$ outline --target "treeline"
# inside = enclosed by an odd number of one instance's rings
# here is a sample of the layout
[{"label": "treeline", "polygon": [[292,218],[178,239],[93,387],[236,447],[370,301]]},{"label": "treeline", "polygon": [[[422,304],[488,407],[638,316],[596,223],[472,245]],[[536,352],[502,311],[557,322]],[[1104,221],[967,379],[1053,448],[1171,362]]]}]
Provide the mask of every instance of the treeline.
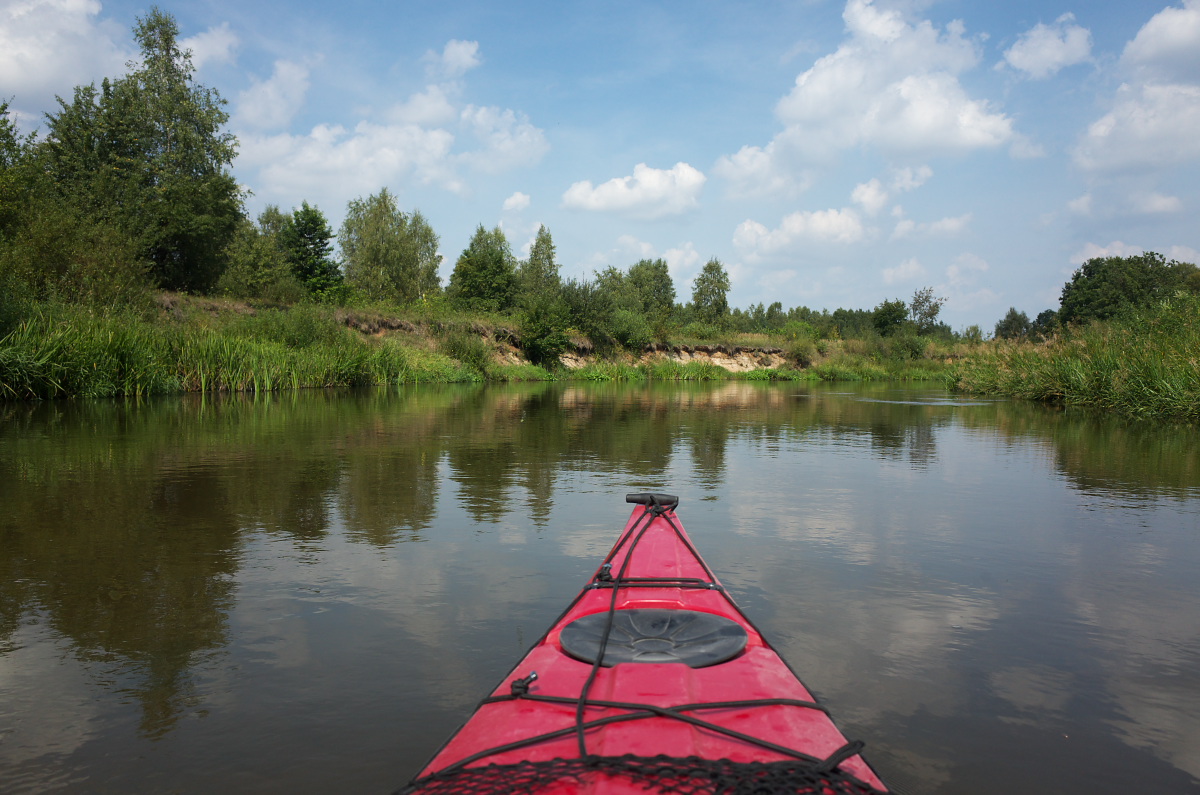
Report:
[{"label": "treeline", "polygon": [[710,259],[695,280],[689,301],[677,295],[664,259],[646,259],[623,269],[609,267],[582,279],[562,279],[549,229],[540,229],[526,259],[517,259],[502,229],[479,227],[457,260],[446,286],[440,283],[439,237],[419,211],[404,212],[388,189],[350,202],[336,235],[321,209],[305,200],[291,212],[270,205],[254,219],[246,217],[244,192],[231,173],[238,142],[226,129],[225,101],[216,90],[195,83],[190,53],[180,48],[176,20],[154,7],[133,28],[142,56],[126,75],[78,88],[46,116],[44,137],[21,136],[5,102],[0,104],[0,334],[7,333],[45,301],[103,309],[136,306],[154,289],[292,305],[304,301],[356,306],[380,304],[500,314],[517,324],[524,349],[534,362],[550,363],[580,335],[597,347],[639,350],[656,338],[707,339],[737,333],[769,334],[792,340],[930,334],[951,340],[955,335],[935,318],[942,303],[926,288],[908,302],[888,300],[873,310],[785,308],[779,302],[739,309],[728,306],[729,276],[719,259]]},{"label": "treeline", "polygon": [[1066,328],[1095,322],[1126,319],[1182,292],[1200,294],[1200,271],[1195,264],[1170,260],[1155,252],[1145,252],[1139,255],[1098,257],[1087,260],[1064,285],[1061,291],[1059,308],[1042,310],[1032,321],[1025,312],[1012,307],[994,328],[994,338],[1011,340],[1028,339],[1035,341],[1043,340]]}]

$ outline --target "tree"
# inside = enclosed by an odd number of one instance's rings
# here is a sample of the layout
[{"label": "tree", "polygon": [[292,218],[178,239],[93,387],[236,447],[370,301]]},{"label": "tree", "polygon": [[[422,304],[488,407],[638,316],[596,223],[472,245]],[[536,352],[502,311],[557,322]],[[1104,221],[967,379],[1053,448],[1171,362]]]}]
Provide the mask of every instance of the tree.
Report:
[{"label": "tree", "polygon": [[997,322],[994,332],[994,337],[998,339],[1020,339],[1028,334],[1031,326],[1028,316],[1024,312],[1018,311],[1015,307],[1011,307],[1003,319]]},{"label": "tree", "polygon": [[229,170],[236,153],[236,138],[221,129],[228,119],[223,100],[216,91],[194,83],[190,52],[179,48],[175,18],[155,7],[135,25],[134,34],[141,48],[141,63],[130,62],[131,73],[115,81],[104,80],[99,93],[93,85],[76,88],[72,103],[59,99],[60,111],[47,117],[47,138],[41,150],[45,169],[61,193],[101,220],[112,220],[133,237],[152,266],[153,276],[162,288],[204,291],[212,286],[225,266],[224,252],[241,216],[241,191]]},{"label": "tree", "polygon": [[342,275],[337,265],[331,258],[333,233],[323,213],[316,207],[304,201],[279,232],[279,245],[295,277],[313,293],[317,295],[342,283]]},{"label": "tree", "polygon": [[1192,289],[1197,272],[1196,265],[1174,261],[1167,262],[1161,254],[1146,252],[1140,255],[1125,257],[1112,256],[1088,259],[1062,288],[1059,321],[1063,324],[1109,319],[1132,308],[1145,306],[1178,290]]},{"label": "tree", "polygon": [[674,287],[666,262],[660,258],[655,260],[643,259],[631,266],[628,272],[628,284],[638,295],[644,312],[655,319],[670,316],[674,310],[676,296]]},{"label": "tree", "polygon": [[1059,327],[1058,313],[1051,309],[1047,309],[1039,313],[1033,321],[1030,327],[1030,335],[1037,339],[1044,339],[1052,335]]},{"label": "tree", "polygon": [[549,231],[543,224],[539,229],[531,248],[529,259],[521,262],[517,275],[522,298],[547,293],[557,293],[561,285],[561,281],[559,273],[560,265],[556,260],[556,249]]},{"label": "tree", "polygon": [[554,243],[548,229],[543,224],[538,231],[531,249],[529,258],[521,263],[517,275],[519,291],[521,344],[526,355],[533,363],[544,365],[554,365],[558,363],[559,356],[571,346],[567,331],[570,324],[570,312],[564,298]]},{"label": "tree", "polygon": [[9,106],[6,100],[0,103],[0,242],[15,225],[20,216],[28,177],[25,170],[31,146],[31,139],[20,135],[15,123],[9,115]]},{"label": "tree", "polygon": [[885,300],[874,309],[871,315],[871,323],[880,335],[886,337],[894,334],[901,329],[909,313],[907,305],[900,299],[890,300]]},{"label": "tree", "polygon": [[919,334],[924,334],[933,330],[937,325],[937,317],[941,308],[945,304],[947,299],[934,296],[932,287],[925,287],[915,291],[909,305],[909,312],[911,319],[915,325]]},{"label": "tree", "polygon": [[500,227],[488,231],[480,224],[467,248],[461,254],[452,273],[448,289],[451,300],[460,307],[481,311],[503,311],[512,308],[516,295],[516,282],[515,261],[506,237]]},{"label": "tree", "polygon": [[239,298],[274,298],[280,300],[294,301],[302,297],[306,289],[295,276],[280,243],[280,234],[290,221],[290,217],[282,213],[276,205],[268,205],[259,216],[257,225],[244,218],[240,223],[227,249],[228,266],[217,283],[217,291]]},{"label": "tree", "polygon": [[729,310],[727,296],[730,286],[728,274],[718,259],[714,258],[708,261],[694,282],[692,302],[698,317],[701,321],[714,324],[722,322],[728,314]]},{"label": "tree", "polygon": [[347,281],[372,296],[407,302],[418,300],[437,290],[440,283],[436,272],[442,257],[437,253],[438,237],[419,212],[408,215],[399,210],[394,196],[384,187],[380,192],[365,199],[356,199],[349,202],[346,218],[338,235]]}]

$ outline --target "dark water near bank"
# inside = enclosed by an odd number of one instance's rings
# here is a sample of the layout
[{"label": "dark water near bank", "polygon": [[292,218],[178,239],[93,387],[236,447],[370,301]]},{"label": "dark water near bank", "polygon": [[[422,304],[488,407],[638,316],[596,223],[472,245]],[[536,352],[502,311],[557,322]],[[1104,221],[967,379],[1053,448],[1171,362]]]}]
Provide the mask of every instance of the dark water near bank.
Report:
[{"label": "dark water near bank", "polygon": [[0,789],[9,792],[386,792],[406,780],[577,592],[626,520],[625,492],[652,488],[681,494],[680,518],[721,579],[893,785],[909,793],[1200,792],[1200,434],[1180,427],[1141,426],[1014,403],[957,399],[936,390],[737,384],[685,386],[538,385],[122,403],[0,404]]}]

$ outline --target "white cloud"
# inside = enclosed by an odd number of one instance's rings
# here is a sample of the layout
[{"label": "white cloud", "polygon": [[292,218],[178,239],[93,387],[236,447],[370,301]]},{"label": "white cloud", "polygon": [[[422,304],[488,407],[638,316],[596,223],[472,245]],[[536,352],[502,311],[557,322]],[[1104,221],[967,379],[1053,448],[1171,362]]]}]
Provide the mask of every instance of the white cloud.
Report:
[{"label": "white cloud", "polygon": [[777,114],[787,127],[776,140],[777,146],[793,148],[811,158],[866,144],[876,146],[889,153],[900,154],[998,147],[1014,139],[1011,120],[982,101],[969,98],[956,76],[978,64],[976,45],[965,37],[962,23],[952,22],[941,32],[927,20],[911,24],[897,9],[881,9],[869,0],[848,0],[843,16],[851,37],[832,54],[822,58],[797,78],[794,88],[777,106]]},{"label": "white cloud", "polygon": [[701,268],[701,264],[704,259],[692,242],[686,242],[679,246],[667,249],[661,257],[667,262],[669,273],[675,278],[681,278],[686,274],[696,275]]},{"label": "white cloud", "polygon": [[444,47],[440,54],[430,51],[426,53],[424,60],[426,61],[429,75],[435,80],[455,80],[482,63],[479,53],[479,45],[477,41],[450,40]]},{"label": "white cloud", "polygon": [[389,121],[399,124],[414,124],[424,126],[438,126],[452,124],[459,118],[459,112],[451,100],[451,90],[446,86],[434,84],[429,86],[424,90],[410,96],[407,100],[392,107],[387,113]]},{"label": "white cloud", "polygon": [[1067,13],[1059,17],[1053,25],[1039,24],[1019,37],[1016,43],[1004,53],[1005,63],[1035,79],[1044,79],[1054,75],[1063,68],[1088,61],[1091,55],[1091,34],[1087,29],[1074,24],[1074,14]]},{"label": "white cloud", "polygon": [[36,121],[44,109],[54,106],[53,96],[60,95],[69,99],[74,86],[90,83],[106,75],[115,76],[124,73],[124,63],[133,57],[127,32],[114,23],[100,19],[101,3],[96,0],[24,0],[24,2],[8,2],[0,6],[0,88],[0,97],[14,100],[13,105],[25,117]]},{"label": "white cloud", "polygon": [[795,196],[810,188],[813,178],[807,171],[791,169],[778,161],[773,142],[765,147],[745,146],[735,154],[721,156],[714,165],[713,172],[730,183],[729,195],[734,198],[745,198],[763,196]]},{"label": "white cloud", "polygon": [[503,210],[508,211],[521,211],[527,209],[531,203],[531,197],[527,194],[518,191],[509,196],[503,203]]},{"label": "white cloud", "polygon": [[219,26],[180,41],[181,48],[192,51],[192,64],[198,69],[209,63],[232,63],[234,59],[234,53],[239,43],[239,39],[231,30],[228,21]]},{"label": "white cloud", "polygon": [[1200,159],[1200,135],[1195,134],[1200,127],[1200,85],[1164,84],[1148,84],[1137,86],[1126,84],[1119,89],[1112,110],[1091,125],[1073,153],[1075,161],[1083,169],[1091,171],[1117,171],[1130,169],[1159,168]]},{"label": "white cloud", "polygon": [[495,107],[478,107],[471,105],[462,111],[461,118],[465,128],[483,145],[479,149],[463,154],[460,158],[480,172],[495,174],[518,167],[536,164],[550,148],[541,129],[532,125],[527,117],[510,109],[502,109]]},{"label": "white cloud", "polygon": [[911,281],[924,275],[925,270],[916,257],[902,261],[898,266],[891,268],[886,268],[883,272],[883,278],[885,283],[890,285],[900,282]]},{"label": "white cloud", "polygon": [[[892,193],[907,192],[914,190],[924,184],[932,175],[932,171],[928,166],[910,167],[893,169],[887,189],[878,178],[857,185],[851,196],[853,202],[860,205],[868,215],[876,215],[888,201]],[[900,206],[895,206],[892,213],[898,218],[904,214]]]},{"label": "white cloud", "polygon": [[933,175],[932,169],[927,164],[915,168],[909,167],[895,170],[892,175],[891,186],[893,191],[909,192],[925,184]]},{"label": "white cloud", "polygon": [[1144,248],[1126,244],[1121,241],[1114,241],[1105,246],[1089,242],[1081,250],[1071,257],[1069,261],[1074,265],[1080,265],[1090,259],[1114,256],[1121,257],[1136,256],[1144,253]]},{"label": "white cloud", "polygon": [[1170,247],[1163,253],[1168,259],[1195,264],[1200,264],[1200,250],[1185,246],[1176,245]]},{"label": "white cloud", "polygon": [[868,215],[876,215],[888,201],[888,193],[884,189],[880,180],[876,178],[865,183],[861,183],[856,186],[851,195],[852,201],[861,206]]},{"label": "white cloud", "polygon": [[424,184],[436,184],[450,191],[461,192],[465,188],[449,168],[448,161],[455,138],[451,132],[439,129],[429,130],[412,125],[380,125],[361,121],[352,131],[340,126],[319,125],[306,135],[241,135],[240,142],[239,169],[248,168],[257,172],[256,189],[261,198],[290,204],[309,197],[328,196],[342,204],[355,196],[377,191],[381,184],[398,183],[410,178]]},{"label": "white cloud", "polygon": [[[354,125],[319,124],[307,133],[268,133],[288,123],[303,103],[309,80],[309,67],[279,60],[271,79],[255,84],[241,95],[236,121],[252,129],[239,133],[240,149],[237,168],[261,200],[290,204],[300,199],[318,197],[332,205],[325,211],[356,196],[376,191],[382,183],[396,186],[406,182],[433,186],[464,196],[470,190],[461,172],[468,170],[491,174],[535,164],[549,148],[543,133],[523,114],[510,109],[456,103],[462,88],[455,83],[434,83],[379,114],[380,121],[363,119]],[[436,62],[442,75],[459,75],[480,61],[476,42],[451,42]],[[509,202],[519,202],[518,193],[509,198]]]},{"label": "white cloud", "polygon": [[1126,46],[1121,61],[1129,79],[1119,87],[1108,112],[1089,126],[1073,153],[1076,164],[1086,170],[1095,172],[1148,171],[1200,161],[1200,138],[1195,131],[1200,128],[1200,1],[1185,0],[1183,7],[1168,7],[1151,18]]},{"label": "white cloud", "polygon": [[756,221],[746,220],[736,228],[733,238],[735,245],[753,255],[766,255],[790,248],[804,242],[851,244],[862,241],[867,236],[867,230],[855,210],[846,208],[817,211],[798,211],[783,218],[779,227],[773,230]]},{"label": "white cloud", "polygon": [[649,219],[679,214],[698,206],[698,196],[706,180],[704,173],[681,161],[669,170],[653,169],[642,163],[635,166],[633,175],[612,179],[598,186],[586,180],[572,184],[563,195],[563,207],[605,212],[619,212]]},{"label": "white cloud", "polygon": [[892,240],[913,236],[947,236],[955,234],[966,228],[972,217],[969,213],[961,216],[944,218],[934,222],[918,223],[908,219],[901,220],[897,224],[892,235]]},{"label": "white cloud", "polygon": [[309,69],[304,65],[284,60],[275,61],[272,77],[264,81],[254,81],[250,87],[239,94],[235,124],[263,130],[278,129],[287,126],[303,105],[309,86]]},{"label": "white cloud", "polygon": [[1136,212],[1146,214],[1168,214],[1180,212],[1183,208],[1182,201],[1177,196],[1169,196],[1157,193],[1148,193],[1132,196],[1131,201],[1132,209]]},{"label": "white cloud", "polygon": [[1185,0],[1182,8],[1169,6],[1158,13],[1147,22],[1125,48],[1122,58],[1124,64],[1139,71],[1148,78],[1168,81],[1195,82],[1200,68],[1200,4],[1195,0]]},{"label": "white cloud", "polygon": [[1090,215],[1092,211],[1093,199],[1092,195],[1089,193],[1080,196],[1072,200],[1068,201],[1067,206],[1068,210],[1079,215]]}]

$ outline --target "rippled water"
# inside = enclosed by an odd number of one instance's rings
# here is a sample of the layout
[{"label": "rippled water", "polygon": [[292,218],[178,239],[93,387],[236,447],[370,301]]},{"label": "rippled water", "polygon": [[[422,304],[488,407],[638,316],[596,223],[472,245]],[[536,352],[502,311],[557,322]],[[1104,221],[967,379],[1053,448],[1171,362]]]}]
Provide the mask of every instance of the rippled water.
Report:
[{"label": "rippled water", "polygon": [[1145,426],[1016,403],[962,399],[936,390],[740,384],[465,387],[241,398],[0,406],[0,789],[18,792],[388,791],[406,780],[539,635],[588,577],[626,519],[625,492],[650,489],[679,493],[681,519],[717,574],[894,786],[909,793],[1200,791],[1200,434],[1178,426]]}]

